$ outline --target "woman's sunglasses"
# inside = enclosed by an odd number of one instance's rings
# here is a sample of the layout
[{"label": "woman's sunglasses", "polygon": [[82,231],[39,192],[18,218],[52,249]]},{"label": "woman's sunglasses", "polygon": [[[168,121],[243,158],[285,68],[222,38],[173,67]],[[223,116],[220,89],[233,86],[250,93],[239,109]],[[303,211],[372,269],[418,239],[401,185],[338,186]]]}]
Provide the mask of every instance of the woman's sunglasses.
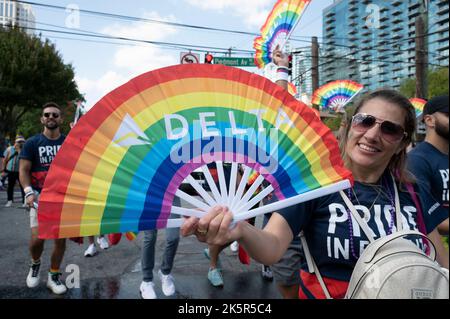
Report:
[{"label": "woman's sunglasses", "polygon": [[43,116],[47,118],[49,118],[51,116],[54,118],[59,118],[60,114],[51,112],[45,112],[47,113],[43,113]]},{"label": "woman's sunglasses", "polygon": [[352,128],[359,132],[365,132],[372,128],[376,124],[380,125],[381,134],[382,138],[383,138],[389,142],[397,142],[408,136],[403,127],[390,121],[380,121],[374,116],[362,113],[358,113],[352,117]]}]

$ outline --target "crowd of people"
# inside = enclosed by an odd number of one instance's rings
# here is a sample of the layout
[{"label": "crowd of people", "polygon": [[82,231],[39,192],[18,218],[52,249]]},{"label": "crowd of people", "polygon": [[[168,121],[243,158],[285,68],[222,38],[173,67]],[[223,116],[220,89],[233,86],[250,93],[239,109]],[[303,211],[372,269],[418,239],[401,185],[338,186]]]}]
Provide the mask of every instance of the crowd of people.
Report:
[{"label": "crowd of people", "polygon": [[[249,222],[241,222],[230,228],[233,216],[227,207],[216,207],[202,218],[187,218],[181,228],[182,236],[194,235],[209,246],[203,251],[209,262],[208,281],[215,287],[224,286],[219,254],[232,243],[234,252],[238,250],[237,245],[262,265],[262,276],[271,281],[273,277],[283,298],[344,298],[352,272],[368,241],[363,233],[355,229],[349,212],[354,206],[367,212],[367,226],[376,238],[390,235],[400,228],[417,229],[428,236],[436,248],[438,264],[448,269],[449,257],[441,236],[448,237],[449,170],[448,166],[449,137],[448,96],[437,97],[427,102],[423,114],[427,137],[407,154],[407,149],[413,140],[417,124],[413,108],[409,100],[394,90],[381,89],[366,94],[357,102],[351,120],[340,131],[339,141],[345,166],[351,171],[355,180],[354,186],[346,191],[329,195],[266,215],[261,229]],[[43,105],[41,120],[43,132],[27,139],[18,134],[13,145],[2,152],[1,167],[3,181],[7,177],[7,208],[13,204],[15,187],[17,180],[22,194],[22,204],[29,208],[31,235],[29,249],[31,259],[26,284],[29,288],[37,287],[40,281],[41,259],[45,241],[38,238],[38,220],[35,206],[52,160],[66,138],[59,130],[63,120],[61,109],[55,102]],[[156,299],[154,282],[155,248],[158,230],[144,231],[141,260],[142,268],[142,281],[139,289],[143,299]],[[180,239],[180,228],[165,230],[166,243],[158,275],[162,283],[162,290],[165,296],[175,295],[176,289],[172,271]],[[68,290],[61,279],[61,268],[66,246],[66,239],[55,239],[47,277],[47,286],[54,294],[63,294]],[[277,84],[287,89],[286,69],[290,65],[287,56],[277,49],[273,55],[280,72]],[[322,279],[308,270],[300,234],[307,241],[309,253],[316,263]],[[94,237],[90,237],[85,257],[94,257],[97,253]],[[106,236],[100,235],[96,240],[101,249],[107,249],[109,245]],[[346,256],[335,247],[347,245],[351,248]],[[418,196],[418,202],[412,197],[410,189]],[[274,196],[263,202],[278,200]],[[177,197],[173,205],[181,206]],[[339,222],[330,217],[340,215]]]}]

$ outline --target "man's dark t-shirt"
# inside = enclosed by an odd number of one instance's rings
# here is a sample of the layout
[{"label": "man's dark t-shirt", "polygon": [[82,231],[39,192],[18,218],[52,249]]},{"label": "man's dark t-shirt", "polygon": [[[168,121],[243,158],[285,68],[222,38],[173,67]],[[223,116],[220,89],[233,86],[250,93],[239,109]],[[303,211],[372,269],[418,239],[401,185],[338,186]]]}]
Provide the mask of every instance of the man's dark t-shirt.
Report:
[{"label": "man's dark t-shirt", "polygon": [[25,159],[32,162],[31,173],[31,185],[36,191],[41,192],[45,179],[51,163],[59,150],[65,139],[65,135],[61,135],[58,139],[54,140],[49,139],[41,133],[29,138],[26,142],[20,154],[20,159]]},{"label": "man's dark t-shirt", "polygon": [[408,168],[421,183],[430,191],[434,198],[446,208],[448,209],[449,205],[449,156],[441,152],[431,144],[427,142],[422,142],[408,154]]}]

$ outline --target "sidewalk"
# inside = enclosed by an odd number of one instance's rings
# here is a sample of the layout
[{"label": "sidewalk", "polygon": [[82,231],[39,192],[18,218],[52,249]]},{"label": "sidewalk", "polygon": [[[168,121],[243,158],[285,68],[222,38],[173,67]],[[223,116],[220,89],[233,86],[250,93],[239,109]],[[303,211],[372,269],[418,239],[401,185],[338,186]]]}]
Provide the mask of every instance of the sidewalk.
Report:
[{"label": "sidewalk", "polygon": [[[78,267],[80,274],[80,288],[71,288],[65,296],[52,295],[45,286],[46,272],[48,268],[52,243],[47,241],[42,260],[41,285],[34,289],[27,289],[25,282],[28,271],[29,255],[28,251],[29,231],[28,213],[19,204],[20,193],[15,194],[15,202],[11,208],[5,208],[6,192],[0,192],[0,250],[2,254],[0,261],[0,298],[25,298],[40,299],[57,298],[80,299],[140,299],[139,287],[142,277],[140,266],[141,245],[143,237],[142,232],[132,243],[123,237],[119,244],[104,251],[100,250],[97,256],[86,259],[83,254],[88,245],[86,237],[83,247],[68,240],[62,270],[64,279],[71,275],[70,267]],[[226,248],[220,256],[225,284],[223,288],[212,287],[207,279],[209,263],[202,253],[206,245],[197,241],[195,237],[181,238],[172,273],[176,286],[176,294],[169,298],[162,294],[159,279],[157,275],[164,246],[164,229],[158,235],[155,274],[156,294],[162,299],[281,299],[274,282],[266,282],[261,276],[261,265],[252,260],[250,267],[239,262],[237,255]],[[256,225],[260,224],[259,218]],[[69,271],[65,272],[67,266]]]}]

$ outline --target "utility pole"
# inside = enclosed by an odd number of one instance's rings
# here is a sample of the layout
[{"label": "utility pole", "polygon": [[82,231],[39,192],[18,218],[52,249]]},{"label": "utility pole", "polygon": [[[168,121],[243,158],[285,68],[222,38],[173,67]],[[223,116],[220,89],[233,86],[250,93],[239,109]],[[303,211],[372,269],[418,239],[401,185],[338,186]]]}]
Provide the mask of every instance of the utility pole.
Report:
[{"label": "utility pole", "polygon": [[312,37],[311,54],[311,61],[312,65],[311,69],[312,81],[312,90],[313,92],[319,88],[319,71],[318,67],[319,55],[319,51],[318,38],[316,37]]},{"label": "utility pole", "polygon": [[415,23],[415,56],[416,78],[416,85],[415,96],[419,98],[426,99],[427,97],[427,66],[426,45],[426,41],[425,37],[426,35],[425,24],[423,14],[417,16]]}]

